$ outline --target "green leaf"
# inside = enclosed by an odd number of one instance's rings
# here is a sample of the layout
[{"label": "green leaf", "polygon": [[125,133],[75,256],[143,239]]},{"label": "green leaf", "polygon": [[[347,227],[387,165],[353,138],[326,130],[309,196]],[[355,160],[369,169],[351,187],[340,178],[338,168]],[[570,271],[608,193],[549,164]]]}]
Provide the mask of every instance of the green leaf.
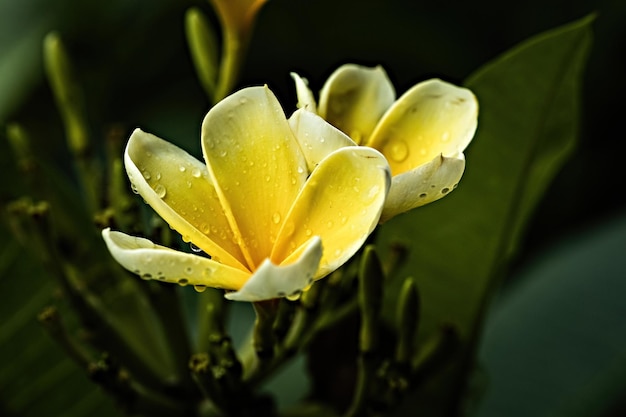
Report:
[{"label": "green leaf", "polygon": [[[590,43],[590,26],[594,16],[588,17],[530,39],[486,65],[468,79],[467,84],[477,95],[481,108],[477,135],[467,153],[467,166],[465,175],[456,191],[438,202],[396,218],[381,228],[379,242],[384,247],[396,240],[406,241],[410,251],[408,262],[400,274],[414,276],[423,299],[423,315],[420,331],[421,341],[429,337],[443,323],[452,323],[457,327],[467,348],[457,358],[461,365],[463,353],[471,355],[474,337],[480,330],[485,308],[535,206],[553,177],[572,150],[576,140],[580,80]],[[391,318],[393,303],[400,285],[400,279],[388,293],[390,302],[387,313]],[[459,394],[450,385],[438,391],[454,397]],[[441,401],[459,401],[459,397]]]},{"label": "green leaf", "polygon": [[[626,215],[622,215],[610,221],[563,240],[543,253],[516,276],[513,285],[496,302],[485,327],[485,334],[480,351],[481,363],[488,380],[484,398],[481,402],[478,415],[482,417],[497,416],[517,417],[528,416],[574,417],[624,415],[623,388],[626,384],[626,304],[623,296],[626,292],[626,259],[623,255],[626,247]],[[609,409],[621,405],[621,411]]]},{"label": "green leaf", "polygon": [[32,255],[23,251],[19,245],[7,237],[6,230],[0,229],[1,242],[0,249],[0,294],[2,294],[2,303],[0,307],[0,349],[0,409],[3,415],[17,415],[25,417],[46,415],[76,417],[88,415],[93,417],[118,416],[111,400],[94,384],[89,381],[86,370],[80,369],[44,331],[37,321],[37,314],[52,301],[54,289],[37,262],[32,262]]}]

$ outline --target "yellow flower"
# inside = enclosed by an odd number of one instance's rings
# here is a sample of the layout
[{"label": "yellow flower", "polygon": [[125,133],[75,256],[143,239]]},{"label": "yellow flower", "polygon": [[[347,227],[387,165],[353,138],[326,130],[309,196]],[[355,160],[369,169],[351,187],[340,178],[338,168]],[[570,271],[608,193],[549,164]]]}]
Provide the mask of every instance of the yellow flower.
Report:
[{"label": "yellow flower", "polygon": [[378,222],[390,183],[389,165],[377,150],[361,147],[344,147],[328,154],[313,170],[308,167],[296,136],[314,137],[321,131],[330,132],[332,140],[342,140],[333,135],[346,136],[320,119],[308,129],[293,131],[273,93],[266,87],[251,87],[232,94],[209,111],[202,125],[202,147],[206,165],[172,144],[138,129],[131,135],[125,153],[125,166],[133,187],[155,211],[188,241],[211,257],[182,252],[158,245],[148,240],[105,229],[102,235],[111,254],[125,268],[145,278],[203,287],[208,286],[237,291],[226,294],[228,299],[256,301],[296,294],[343,264],[359,249]]},{"label": "yellow flower", "polygon": [[471,91],[436,79],[421,82],[410,89],[397,100],[394,88],[382,67],[370,68],[349,64],[339,67],[327,80],[320,93],[320,101],[318,107],[305,79],[293,73],[300,107],[314,112],[351,137],[350,141],[327,143],[325,149],[329,152],[343,146],[362,145],[380,150],[388,160],[393,177],[391,189],[381,217],[381,223],[398,214],[442,198],[456,187],[462,176],[465,166],[464,151],[473,138],[477,125],[478,103]]}]

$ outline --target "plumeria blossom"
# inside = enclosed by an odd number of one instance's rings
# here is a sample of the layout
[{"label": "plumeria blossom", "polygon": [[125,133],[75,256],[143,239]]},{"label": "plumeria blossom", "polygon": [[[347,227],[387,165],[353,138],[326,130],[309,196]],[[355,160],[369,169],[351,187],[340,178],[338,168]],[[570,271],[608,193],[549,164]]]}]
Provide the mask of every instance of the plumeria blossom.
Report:
[{"label": "plumeria blossom", "polygon": [[369,68],[352,64],[340,66],[330,77],[321,89],[318,106],[306,80],[292,73],[295,81],[299,107],[317,114],[348,135],[351,140],[335,135],[337,142],[325,144],[324,149],[329,152],[344,146],[362,145],[380,150],[389,162],[393,176],[391,189],[380,221],[385,221],[398,214],[442,198],[457,186],[465,169],[465,160],[463,152],[473,138],[477,125],[478,103],[471,91],[437,79],[428,80],[417,84],[397,99],[394,87],[382,67]]},{"label": "plumeria blossom", "polygon": [[251,87],[232,94],[210,110],[203,121],[201,142],[206,165],[171,143],[137,129],[131,135],[125,153],[125,166],[133,187],[160,216],[187,241],[211,256],[177,251],[154,243],[149,240],[105,229],[103,237],[111,254],[123,267],[145,278],[201,287],[209,286],[231,290],[225,297],[233,300],[256,301],[297,294],[311,284],[339,267],[357,251],[377,224],[390,186],[390,169],[383,155],[374,149],[352,146],[341,148],[329,153],[314,167],[309,166],[299,144],[306,138],[316,138],[321,131],[332,141],[349,140],[345,135],[321,119],[293,131],[276,98],[267,87]]}]

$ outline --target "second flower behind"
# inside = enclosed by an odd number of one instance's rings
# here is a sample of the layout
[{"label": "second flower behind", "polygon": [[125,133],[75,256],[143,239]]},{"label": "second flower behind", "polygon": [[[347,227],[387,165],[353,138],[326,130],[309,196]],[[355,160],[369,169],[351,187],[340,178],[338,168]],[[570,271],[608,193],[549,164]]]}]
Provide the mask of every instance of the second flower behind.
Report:
[{"label": "second flower behind", "polygon": [[299,104],[301,108],[317,114],[351,137],[350,141],[340,141],[323,145],[329,152],[343,146],[361,145],[377,149],[383,153],[389,162],[393,176],[392,186],[380,221],[385,221],[396,215],[442,198],[456,187],[464,172],[465,160],[463,152],[472,139],[477,127],[478,103],[472,92],[437,79],[431,79],[417,84],[396,100],[395,90],[382,67],[369,68],[348,63],[340,67],[331,75],[322,88],[318,106],[305,80],[294,74]]}]

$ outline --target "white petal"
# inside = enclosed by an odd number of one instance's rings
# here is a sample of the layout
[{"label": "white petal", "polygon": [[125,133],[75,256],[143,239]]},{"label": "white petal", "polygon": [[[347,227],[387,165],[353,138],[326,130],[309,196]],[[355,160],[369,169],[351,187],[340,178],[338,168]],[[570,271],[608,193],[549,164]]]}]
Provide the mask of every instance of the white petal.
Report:
[{"label": "white petal", "polygon": [[136,129],[132,134],[127,145],[124,158],[126,170],[133,187],[154,210],[173,228],[183,236],[183,240],[192,242],[209,254],[216,260],[245,271],[245,260],[237,244],[210,177],[205,165],[178,147],[149,133]]},{"label": "white petal", "polygon": [[338,68],[327,80],[320,93],[318,112],[323,118],[347,134],[359,145],[367,143],[369,137],[381,117],[395,101],[395,90],[384,69],[380,66],[372,68],[351,64],[346,64]]},{"label": "white petal", "polygon": [[293,72],[290,75],[294,80],[296,88],[296,92],[298,100],[297,107],[300,109],[304,109],[316,113],[317,111],[316,101],[312,92],[308,86],[308,81],[304,78],[300,77],[297,73]]},{"label": "white petal", "polygon": [[140,276],[144,279],[153,279],[173,283],[229,289],[239,289],[246,281],[251,274],[203,257],[174,250],[154,243],[147,239],[128,235],[120,232],[112,231],[108,228],[101,232],[108,249],[115,260],[126,269]]},{"label": "white petal", "polygon": [[307,162],[308,171],[312,171],[318,165],[321,160],[331,153],[343,147],[357,145],[349,137],[317,115],[303,109],[299,109],[290,117],[289,123],[299,143]]},{"label": "white petal", "polygon": [[380,120],[366,145],[380,150],[387,158],[394,176],[411,170],[427,163],[440,154],[449,157],[463,152],[472,139],[477,127],[478,105],[477,99],[471,91],[437,79],[432,79],[417,84],[400,97]]},{"label": "white petal", "polygon": [[409,171],[392,177],[391,189],[387,198],[380,221],[382,223],[399,214],[437,200],[449,194],[457,185],[463,174],[465,166],[464,154],[459,154],[453,157],[438,156],[429,162]]},{"label": "white petal", "polygon": [[302,291],[312,283],[322,257],[322,246],[321,239],[317,236],[313,236],[305,245],[300,257],[292,264],[275,266],[268,258],[264,261],[252,276],[239,291],[226,294],[227,299],[239,301],[259,301],[299,294]]}]

